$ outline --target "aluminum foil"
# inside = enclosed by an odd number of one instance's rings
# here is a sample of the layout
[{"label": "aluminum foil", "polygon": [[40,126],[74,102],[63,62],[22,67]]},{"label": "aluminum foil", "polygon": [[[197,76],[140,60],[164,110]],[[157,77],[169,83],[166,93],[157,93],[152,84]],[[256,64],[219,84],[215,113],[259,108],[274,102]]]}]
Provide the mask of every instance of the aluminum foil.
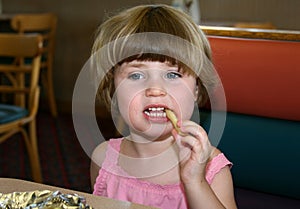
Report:
[{"label": "aluminum foil", "polygon": [[76,194],[64,194],[58,191],[54,191],[44,190],[40,191],[36,190],[37,191],[21,192],[16,192],[5,194],[0,193],[0,209],[42,209],[40,208],[47,209],[92,209],[86,202],[85,198],[80,196]]}]

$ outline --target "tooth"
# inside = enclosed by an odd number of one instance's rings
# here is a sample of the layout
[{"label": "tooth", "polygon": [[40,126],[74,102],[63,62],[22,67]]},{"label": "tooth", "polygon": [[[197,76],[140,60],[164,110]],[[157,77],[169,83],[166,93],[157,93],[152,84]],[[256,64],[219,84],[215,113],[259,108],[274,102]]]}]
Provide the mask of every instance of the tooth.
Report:
[{"label": "tooth", "polygon": [[152,118],[153,117],[157,117],[157,113],[156,112],[152,112],[154,113],[151,113]]}]

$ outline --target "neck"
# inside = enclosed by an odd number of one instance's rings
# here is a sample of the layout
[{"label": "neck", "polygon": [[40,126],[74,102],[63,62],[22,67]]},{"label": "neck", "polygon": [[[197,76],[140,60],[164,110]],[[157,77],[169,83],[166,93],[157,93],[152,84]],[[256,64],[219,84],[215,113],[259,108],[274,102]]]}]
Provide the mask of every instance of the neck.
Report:
[{"label": "neck", "polygon": [[[147,144],[142,137],[138,142],[134,135],[131,135],[123,140],[121,146],[121,154],[119,158],[119,165],[129,174],[138,178],[147,178],[157,176],[174,169],[178,164],[178,152],[177,145],[174,141],[172,136],[167,137],[164,141],[150,141],[149,140]],[[140,143],[142,139],[144,143]]]},{"label": "neck", "polygon": [[157,155],[165,151],[173,145],[175,141],[172,135],[165,136],[163,141],[161,137],[159,140],[150,140],[140,135],[135,133],[131,133],[127,138],[126,136],[123,144],[124,144],[122,151],[124,151],[124,153],[133,157],[137,157],[141,158],[150,157]]}]

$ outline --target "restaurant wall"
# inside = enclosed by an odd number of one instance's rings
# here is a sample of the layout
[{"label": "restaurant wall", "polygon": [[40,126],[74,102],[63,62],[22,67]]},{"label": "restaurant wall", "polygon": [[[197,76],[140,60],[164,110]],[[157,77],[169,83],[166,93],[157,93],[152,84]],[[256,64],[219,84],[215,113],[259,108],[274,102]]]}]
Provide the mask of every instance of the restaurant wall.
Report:
[{"label": "restaurant wall", "polygon": [[[151,3],[163,3],[170,4],[172,0],[111,0],[107,1],[99,0],[6,0],[2,0],[2,13],[52,12],[58,15],[58,21],[54,66],[54,78],[55,92],[59,110],[71,112],[71,105],[73,89],[76,79],[81,69],[89,57],[95,30],[107,14],[129,7],[140,4]],[[217,22],[220,23],[224,22],[249,21],[270,21],[281,29],[300,29],[298,9],[300,8],[300,1],[296,0],[287,0],[283,1],[279,0],[225,0],[200,0],[201,20],[205,23]]]},{"label": "restaurant wall", "polygon": [[226,23],[239,22],[243,21],[246,22],[270,22],[274,25],[279,29],[294,30],[300,30],[300,14],[299,10],[300,6],[300,0],[234,0],[200,0],[200,5],[201,11],[202,21],[207,22],[222,22]]}]

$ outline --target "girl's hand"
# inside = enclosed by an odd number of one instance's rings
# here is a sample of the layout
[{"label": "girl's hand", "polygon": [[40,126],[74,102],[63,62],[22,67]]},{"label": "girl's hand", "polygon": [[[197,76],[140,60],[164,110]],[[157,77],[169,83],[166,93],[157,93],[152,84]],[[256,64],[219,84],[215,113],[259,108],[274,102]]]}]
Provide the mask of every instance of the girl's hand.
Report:
[{"label": "girl's hand", "polygon": [[190,121],[184,121],[179,125],[181,132],[184,134],[178,134],[178,132],[174,129],[172,133],[179,147],[180,172],[180,177],[184,184],[192,184],[196,183],[200,181],[205,181],[205,173],[207,163],[210,158],[211,154],[212,154],[213,148],[210,143],[206,131],[202,127],[194,122]]}]

